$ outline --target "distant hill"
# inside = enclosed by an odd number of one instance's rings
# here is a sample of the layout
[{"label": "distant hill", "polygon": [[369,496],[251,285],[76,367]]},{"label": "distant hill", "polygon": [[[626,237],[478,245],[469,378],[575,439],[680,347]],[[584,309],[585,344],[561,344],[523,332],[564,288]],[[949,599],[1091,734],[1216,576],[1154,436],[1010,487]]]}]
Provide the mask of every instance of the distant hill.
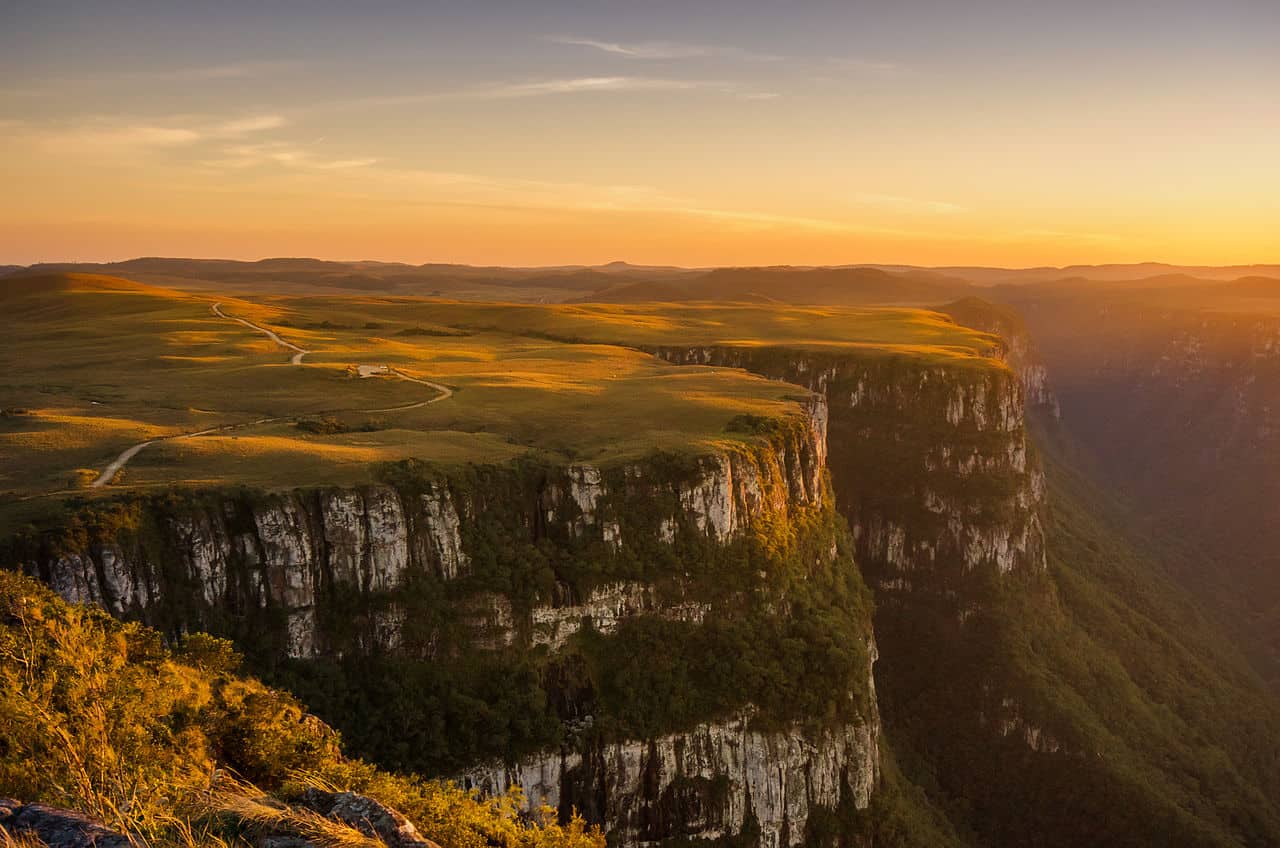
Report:
[{"label": "distant hill", "polygon": [[523,302],[620,302],[706,300],[841,305],[942,303],[970,295],[1001,299],[1000,289],[1038,286],[1053,290],[1135,290],[1235,286],[1230,292],[1245,297],[1266,296],[1267,283],[1238,283],[1234,281],[1280,279],[1280,265],[1223,266],[1181,266],[1153,263],[1007,269],[982,266],[919,267],[906,265],[788,266],[700,268],[632,264],[618,261],[596,266],[576,265],[527,268],[430,263],[420,265],[372,261],[334,261],[281,256],[255,261],[151,257],[111,263],[44,263],[28,267],[0,265],[0,277],[58,272],[96,273],[128,278],[181,290],[234,292],[246,294],[366,294]]},{"label": "distant hill", "polygon": [[967,293],[970,287],[962,282],[945,280],[910,272],[892,272],[870,268],[827,268],[799,269],[787,267],[727,268],[714,270],[690,282],[689,289],[698,300],[736,300],[751,295],[788,303],[842,305],[897,302],[904,303],[928,303],[955,298]]},{"label": "distant hill", "polygon": [[663,281],[641,281],[604,288],[577,299],[582,302],[703,301],[783,303],[802,305],[863,305],[887,303],[916,304],[933,303],[962,296],[973,289],[965,283],[925,273],[898,273],[869,268],[802,268],[784,266],[753,268],[721,268],[683,279]]},{"label": "distant hill", "polygon": [[1223,293],[1243,297],[1280,297],[1280,275],[1270,277],[1258,276],[1243,277],[1226,284],[1222,288]]},{"label": "distant hill", "polygon": [[1228,281],[1247,276],[1280,277],[1280,264],[1220,266],[1184,266],[1153,262],[1128,264],[1078,265],[1059,267],[1038,267],[1015,269],[980,266],[945,266],[929,268],[893,265],[871,265],[854,267],[872,267],[893,271],[928,271],[970,281],[978,285],[1015,284],[1028,284],[1075,279],[1099,282],[1119,282],[1148,279],[1161,276],[1180,275],[1211,281]]},{"label": "distant hill", "polygon": [[163,288],[118,277],[94,274],[72,273],[17,274],[0,279],[0,304],[16,298],[58,292],[120,292],[143,293],[161,296],[179,294]]},{"label": "distant hill", "polygon": [[670,283],[659,281],[639,281],[612,285],[576,299],[572,302],[617,303],[665,302],[678,302],[691,300],[692,296],[689,290]]},{"label": "distant hill", "polygon": [[24,275],[58,272],[98,273],[120,276],[177,289],[235,291],[248,293],[295,294],[348,293],[430,296],[469,299],[558,301],[617,284],[619,275],[577,266],[547,269],[490,268],[435,264],[418,266],[367,261],[337,262],[302,258],[274,258],[251,262],[227,260],[148,257],[114,263],[92,263],[40,264],[21,271]]}]

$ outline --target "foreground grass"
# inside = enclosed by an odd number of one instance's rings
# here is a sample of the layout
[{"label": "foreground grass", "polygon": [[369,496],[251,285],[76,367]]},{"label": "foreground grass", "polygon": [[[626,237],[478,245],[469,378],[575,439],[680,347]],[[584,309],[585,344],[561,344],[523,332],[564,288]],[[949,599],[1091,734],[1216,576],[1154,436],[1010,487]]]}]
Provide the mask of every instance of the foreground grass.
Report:
[{"label": "foreground grass", "polygon": [[0,570],[0,790],[19,798],[83,811],[151,846],[248,846],[262,832],[281,831],[302,834],[321,846],[359,846],[380,844],[339,823],[282,803],[309,787],[360,792],[400,811],[426,836],[446,848],[602,848],[604,839],[577,819],[562,827],[548,810],[531,820],[517,816],[518,796],[483,801],[447,783],[391,775],[342,756],[339,737],[288,695],[236,674],[238,658],[227,642],[196,633],[172,651],[162,646],[159,634],[141,625],[119,623],[98,610],[68,605],[31,579]]}]

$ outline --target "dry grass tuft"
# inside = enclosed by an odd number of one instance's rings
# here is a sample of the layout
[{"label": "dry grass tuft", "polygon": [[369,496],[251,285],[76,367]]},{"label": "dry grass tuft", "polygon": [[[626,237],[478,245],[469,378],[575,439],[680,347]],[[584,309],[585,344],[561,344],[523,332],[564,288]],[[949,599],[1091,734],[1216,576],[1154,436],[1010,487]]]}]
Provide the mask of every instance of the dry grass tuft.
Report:
[{"label": "dry grass tuft", "polygon": [[261,834],[272,833],[294,834],[303,837],[320,848],[385,848],[385,844],[351,827],[308,810],[289,807],[269,797],[251,784],[225,776],[220,778],[204,799],[204,811],[207,815],[229,819],[241,826]]}]

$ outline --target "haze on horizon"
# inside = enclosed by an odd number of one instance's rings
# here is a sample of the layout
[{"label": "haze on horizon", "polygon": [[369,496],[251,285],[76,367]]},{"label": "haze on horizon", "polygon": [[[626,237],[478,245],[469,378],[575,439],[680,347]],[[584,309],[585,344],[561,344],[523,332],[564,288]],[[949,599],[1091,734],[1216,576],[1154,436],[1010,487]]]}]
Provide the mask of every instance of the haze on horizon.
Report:
[{"label": "haze on horizon", "polygon": [[870,2],[432,3],[250,3],[52,2],[0,7],[0,263],[117,260],[145,254],[245,258],[286,255],[531,266],[626,261],[676,265],[892,263],[1023,266],[1156,260],[1185,264],[1280,262],[1279,108],[1280,5],[1259,0],[1039,3],[1007,0]]}]

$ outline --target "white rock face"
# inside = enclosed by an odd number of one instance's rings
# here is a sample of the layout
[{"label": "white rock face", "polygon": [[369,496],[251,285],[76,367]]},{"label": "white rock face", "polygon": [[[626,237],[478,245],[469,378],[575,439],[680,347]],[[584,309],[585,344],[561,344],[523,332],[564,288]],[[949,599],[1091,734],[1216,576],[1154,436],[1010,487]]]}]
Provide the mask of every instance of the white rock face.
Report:
[{"label": "white rock face", "polygon": [[[486,793],[502,793],[512,784],[523,787],[528,805],[543,803],[556,808],[567,801],[579,806],[590,800],[600,809],[612,845],[636,846],[675,836],[707,840],[740,833],[749,817],[759,822],[762,845],[779,848],[802,845],[809,816],[815,808],[835,809],[843,797],[865,810],[879,780],[878,721],[846,725],[809,736],[797,728],[772,732],[753,730],[748,713],[726,721],[701,724],[688,732],[654,739],[605,744],[584,756],[577,752],[533,757],[511,768],[491,767],[468,774],[461,781]],[[699,818],[673,820],[670,811],[691,792],[699,794]]]},{"label": "white rock face", "polygon": [[254,517],[263,553],[263,565],[267,573],[267,582],[272,599],[286,607],[293,608],[312,605],[315,599],[315,586],[310,533],[305,516],[293,498],[284,498],[274,507],[255,512]]},{"label": "white rock face", "polygon": [[517,628],[510,601],[503,595],[487,592],[474,595],[466,601],[465,619],[470,631],[470,641],[474,646],[484,649],[497,649],[512,645],[518,637]]},{"label": "white rock face", "polygon": [[716,458],[700,480],[680,493],[681,505],[686,514],[690,516],[700,531],[709,533],[719,540],[726,540],[735,529],[735,519],[732,466],[728,457],[721,456]]},{"label": "white rock face", "polygon": [[469,570],[470,560],[463,547],[459,513],[445,486],[437,485],[432,487],[430,492],[421,498],[427,517],[425,536],[429,540],[437,560],[439,575],[445,579],[453,579]]},{"label": "white rock face", "polygon": [[208,516],[201,511],[174,521],[173,530],[179,543],[176,548],[185,555],[187,573],[193,577],[199,585],[203,601],[210,606],[220,606],[226,598],[227,582],[227,556],[233,552],[220,533],[216,532]]},{"label": "white rock face", "polygon": [[132,608],[141,608],[146,602],[144,588],[140,581],[136,579],[128,564],[114,546],[106,546],[100,550],[99,559],[102,565],[103,587],[112,612],[116,614],[122,614]]},{"label": "white rock face", "polygon": [[324,493],[321,498],[322,517],[331,578],[335,587],[345,590],[362,588],[367,538],[363,502],[358,490],[335,490]]},{"label": "white rock face", "polygon": [[66,554],[56,559],[52,572],[51,588],[70,603],[100,603],[102,597],[96,572],[92,562],[88,557],[77,554]]},{"label": "white rock face", "polygon": [[601,482],[601,473],[598,468],[588,465],[572,465],[567,470],[570,496],[581,512],[584,524],[588,525],[594,522],[596,507],[604,491]]},{"label": "white rock face", "polygon": [[398,493],[387,487],[378,487],[367,490],[365,497],[365,506],[368,525],[368,542],[369,570],[367,587],[370,591],[381,592],[393,590],[402,584],[409,565],[408,529]]},{"label": "white rock face", "polygon": [[667,620],[700,623],[711,607],[707,604],[691,601],[662,605],[653,586],[636,582],[616,582],[597,587],[581,604],[537,607],[531,612],[532,628],[532,645],[537,646],[545,645],[557,651],[588,622],[593,629],[603,634],[614,633],[620,621],[647,613],[655,614]]}]

